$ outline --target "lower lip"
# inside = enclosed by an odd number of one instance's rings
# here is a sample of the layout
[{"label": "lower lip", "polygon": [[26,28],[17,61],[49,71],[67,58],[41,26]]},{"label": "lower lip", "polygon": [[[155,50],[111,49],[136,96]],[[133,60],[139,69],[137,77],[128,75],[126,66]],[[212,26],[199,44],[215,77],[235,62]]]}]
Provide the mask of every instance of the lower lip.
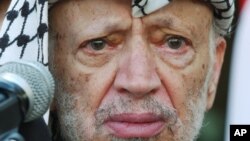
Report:
[{"label": "lower lip", "polygon": [[161,132],[164,128],[165,123],[162,121],[158,121],[146,123],[140,123],[122,122],[108,121],[106,124],[112,131],[115,136],[122,138],[131,138],[136,137],[147,138],[155,136]]}]

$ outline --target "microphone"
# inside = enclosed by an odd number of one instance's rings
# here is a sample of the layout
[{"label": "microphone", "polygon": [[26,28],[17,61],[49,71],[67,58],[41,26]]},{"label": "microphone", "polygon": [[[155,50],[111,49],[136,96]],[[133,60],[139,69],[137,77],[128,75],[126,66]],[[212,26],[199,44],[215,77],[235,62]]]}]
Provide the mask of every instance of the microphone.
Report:
[{"label": "microphone", "polygon": [[41,64],[37,62],[20,61],[18,62],[10,62],[5,64],[0,67],[0,128],[0,136],[5,133],[13,129],[17,128],[21,122],[26,122],[26,123],[39,118],[47,111],[52,100],[54,92],[54,80],[50,72]]}]

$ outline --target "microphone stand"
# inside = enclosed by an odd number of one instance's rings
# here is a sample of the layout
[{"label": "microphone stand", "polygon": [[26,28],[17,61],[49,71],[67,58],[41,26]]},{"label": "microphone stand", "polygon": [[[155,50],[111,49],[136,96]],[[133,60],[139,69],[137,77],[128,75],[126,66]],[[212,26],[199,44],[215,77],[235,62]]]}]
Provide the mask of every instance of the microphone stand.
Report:
[{"label": "microphone stand", "polygon": [[18,133],[17,129],[13,129],[15,130],[12,130],[8,132],[1,135],[0,136],[0,141],[26,141],[24,139],[21,135],[21,134]]},{"label": "microphone stand", "polygon": [[25,101],[22,100],[26,98],[24,96],[23,98],[24,92],[19,89],[13,85],[8,83],[0,78],[0,141],[24,141],[23,137],[18,133],[18,128],[22,121],[24,117],[24,114],[26,111],[24,106],[21,106]]}]

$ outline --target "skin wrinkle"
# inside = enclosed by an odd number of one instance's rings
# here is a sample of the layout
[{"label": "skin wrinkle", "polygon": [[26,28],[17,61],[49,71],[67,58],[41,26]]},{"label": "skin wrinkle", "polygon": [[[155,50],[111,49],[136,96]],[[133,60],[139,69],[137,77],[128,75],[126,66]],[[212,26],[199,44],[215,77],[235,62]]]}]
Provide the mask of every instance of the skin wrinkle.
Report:
[{"label": "skin wrinkle", "polygon": [[[79,56],[81,56],[80,60],[87,60],[80,62],[86,65],[94,66],[95,67],[99,67],[103,65],[108,61],[109,61],[110,57],[106,55],[100,56],[94,59],[98,61],[94,61],[93,58],[87,56],[81,57],[84,55],[80,55],[76,57],[79,58]],[[107,31],[103,31],[103,32],[101,35],[99,34],[98,35],[100,36],[104,35],[108,32],[110,32],[111,26],[115,27],[119,27],[120,29],[124,29],[124,27],[120,27],[122,26],[120,24],[118,25],[117,23],[121,23],[121,20],[114,20],[114,18],[111,20],[115,21],[110,23],[112,24],[105,24],[105,21],[106,20],[99,21],[93,20],[92,21],[89,25],[93,25],[91,23],[95,23],[95,22],[104,24],[104,25],[108,26],[102,29],[104,29]],[[94,31],[98,31],[99,32],[99,28],[93,29],[93,26],[87,26],[84,31],[88,33],[93,33],[98,34]],[[85,37],[92,38],[92,36],[97,36],[95,35],[91,35],[89,34]],[[66,26],[71,26],[73,25],[68,22],[67,22]],[[90,64],[86,64],[86,62],[94,62]],[[79,36],[77,35],[67,35],[70,36]],[[74,51],[74,52],[78,52],[78,49]],[[79,45],[80,43],[77,43],[77,47]],[[78,37],[76,37],[74,38],[77,40]],[[84,20],[83,22],[80,23],[84,23]],[[115,29],[113,29],[113,30],[117,30]],[[72,13],[74,12],[69,12]],[[103,12],[98,12],[101,13]],[[70,15],[69,18],[71,17]],[[103,21],[104,21],[104,23],[102,22]],[[98,62],[100,63],[95,63]],[[78,5],[77,7],[79,7]],[[75,17],[77,17],[76,15]],[[84,17],[83,19],[85,19]],[[115,19],[117,19],[116,17]],[[77,20],[79,20],[78,18]],[[70,21],[69,19],[68,21]],[[59,34],[58,32],[57,34]],[[65,34],[64,32],[63,34]],[[60,42],[59,40],[58,42]],[[74,44],[73,42],[72,44]],[[114,26],[115,25],[117,26]]]},{"label": "skin wrinkle", "polygon": [[[153,25],[153,13],[143,18],[143,30],[138,28],[137,36],[140,40],[141,47],[133,46],[135,42],[131,37],[135,37],[131,30],[131,26],[129,22],[124,25],[122,30],[126,36],[124,36],[126,43],[121,50],[114,50],[115,54],[109,54],[110,58],[107,61],[103,56],[98,59],[89,58],[89,60],[79,59],[77,55],[86,55],[83,50],[77,49],[78,45],[88,34],[84,29],[88,22],[83,15],[89,12],[74,13],[79,17],[76,21],[70,18],[66,21],[59,20],[66,15],[56,16],[63,11],[63,7],[67,9],[66,4],[62,2],[60,5],[54,7],[56,12],[50,11],[50,22],[54,33],[65,35],[63,39],[50,42],[50,58],[52,62],[49,67],[56,79],[57,88],[55,98],[55,108],[51,111],[56,113],[59,119],[59,123],[62,137],[67,141],[103,141],[104,137],[107,141],[163,141],[167,140],[180,141],[191,141],[196,137],[201,126],[207,102],[207,94],[214,71],[214,67],[215,46],[214,35],[210,28],[204,29],[205,24],[212,26],[210,20],[203,21],[194,17],[192,24],[197,23],[197,29],[191,29],[195,33],[191,39],[193,43],[195,56],[192,62],[185,67],[177,68],[160,58],[158,53],[150,46],[144,47],[150,42],[145,34],[150,34],[150,27],[158,27]],[[166,124],[164,130],[156,136],[148,139],[142,138],[121,139],[114,136],[110,130],[106,128],[103,124],[106,119],[114,114],[131,112],[135,112],[139,113],[148,112],[165,115],[165,119],[170,119]],[[129,8],[130,3],[124,6],[115,0],[105,2],[96,0],[95,2],[86,0],[78,3],[82,10],[87,7],[91,9],[97,2],[100,7],[94,7],[102,9],[106,6],[112,7],[112,12],[110,16],[104,19],[109,22],[109,17],[131,18]],[[130,89],[142,82],[150,82],[149,86],[157,84],[157,89],[150,91],[143,96],[137,96],[138,89]],[[131,70],[138,71],[137,68],[141,70],[140,80],[132,85],[127,85],[136,80]],[[211,12],[203,6],[199,4],[202,13],[212,19]],[[180,6],[187,6],[182,10],[191,8],[189,12],[192,12],[191,7],[193,3],[179,1]],[[168,13],[175,11],[177,16],[181,14],[175,10],[174,6],[163,9]],[[166,32],[171,34],[180,32],[181,36],[186,34],[169,28]],[[97,32],[94,37],[99,37],[99,31],[97,29],[104,30],[99,27],[94,29],[91,36]],[[209,33],[210,29],[210,35],[196,36],[200,33],[199,29],[203,29],[204,33]],[[82,18],[86,21],[86,25],[82,24]],[[100,20],[99,17],[91,17],[95,20]],[[78,30],[86,35],[82,36],[79,32],[75,33]],[[70,27],[59,26],[64,23]],[[50,36],[50,40],[53,40],[53,32]],[[73,22],[76,26],[72,26],[69,22]],[[132,50],[136,54],[130,54]],[[160,80],[161,84],[155,83]],[[98,63],[105,60],[103,64]],[[197,38],[198,42],[192,39]],[[146,86],[149,83],[142,83]],[[155,11],[154,16],[158,16]],[[185,18],[185,13],[181,18]],[[141,23],[137,21],[137,26]],[[93,13],[97,16],[99,13]],[[121,28],[119,25],[115,28]],[[199,22],[206,22],[201,24]],[[127,36],[132,34],[134,36]],[[98,64],[98,66],[92,66]]]},{"label": "skin wrinkle", "polygon": [[[63,95],[58,96],[61,97],[58,100],[59,103],[63,105],[69,105],[66,107],[70,107],[72,108],[68,108],[64,107],[66,108],[61,111],[68,114],[68,115],[72,115],[70,114],[72,109],[75,109],[73,108],[76,102],[75,101],[73,98],[74,97],[67,97],[71,95],[67,94],[65,94]],[[121,105],[125,106],[127,106],[130,105],[126,102],[122,102],[123,104]],[[75,122],[71,121],[74,119],[71,119],[69,123],[69,125]],[[100,113],[98,114],[100,114],[105,111],[101,109],[100,108]],[[194,113],[190,111],[189,114],[193,114]],[[111,109],[111,107],[107,107],[109,108],[105,108],[107,109]],[[193,107],[190,109],[194,110],[192,109],[197,109]],[[97,115],[96,117],[103,117],[99,115],[99,116]],[[108,114],[103,114],[106,115],[110,115],[110,113]],[[201,102],[199,103],[203,104],[205,103]],[[69,109],[67,110],[65,112],[65,109]],[[191,118],[192,119],[195,121],[195,119]],[[65,100],[62,98],[66,98]],[[196,101],[200,101],[199,99]],[[69,128],[65,128],[63,129],[67,129]],[[68,101],[65,103],[63,102]],[[188,104],[191,105],[191,104],[192,103]],[[98,125],[97,128],[98,130]],[[62,117],[64,117],[63,115]],[[67,117],[66,115],[65,117]],[[67,99],[69,100],[66,100]],[[69,102],[71,103],[68,103]]]}]

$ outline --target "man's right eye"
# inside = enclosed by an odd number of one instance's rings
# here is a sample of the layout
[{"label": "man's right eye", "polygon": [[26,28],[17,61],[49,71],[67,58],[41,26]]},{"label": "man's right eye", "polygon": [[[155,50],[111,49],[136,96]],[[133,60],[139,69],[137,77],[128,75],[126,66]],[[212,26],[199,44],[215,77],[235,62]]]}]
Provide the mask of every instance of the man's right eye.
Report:
[{"label": "man's right eye", "polygon": [[86,53],[90,55],[94,55],[103,54],[108,48],[109,47],[110,47],[108,42],[105,39],[101,38],[97,38],[99,39],[94,39],[83,42],[80,46],[81,50],[82,50]]}]

